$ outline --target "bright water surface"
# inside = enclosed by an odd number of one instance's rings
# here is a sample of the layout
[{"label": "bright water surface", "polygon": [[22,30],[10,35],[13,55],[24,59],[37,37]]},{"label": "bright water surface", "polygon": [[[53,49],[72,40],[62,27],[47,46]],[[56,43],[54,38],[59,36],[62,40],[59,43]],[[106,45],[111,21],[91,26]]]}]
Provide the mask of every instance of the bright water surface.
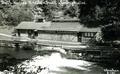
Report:
[{"label": "bright water surface", "polygon": [[[57,52],[44,51],[40,52],[39,53],[32,50],[21,50],[23,49],[16,50],[13,48],[6,48],[0,47],[0,54],[9,54],[9,55],[18,59],[20,59],[29,58],[29,59],[36,56],[42,56],[43,58],[41,61],[41,63],[48,66],[49,68],[49,74],[108,74],[103,71],[104,69],[104,68],[100,66],[95,64],[95,63],[90,62],[81,60],[69,59],[66,58],[59,53]],[[115,74],[120,74],[120,72],[119,72]]]}]

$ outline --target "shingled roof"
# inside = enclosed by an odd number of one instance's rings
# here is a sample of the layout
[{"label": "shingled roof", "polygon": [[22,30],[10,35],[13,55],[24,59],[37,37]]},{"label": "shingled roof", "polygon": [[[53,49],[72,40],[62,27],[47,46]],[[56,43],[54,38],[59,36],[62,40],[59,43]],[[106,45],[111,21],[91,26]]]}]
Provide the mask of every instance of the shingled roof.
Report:
[{"label": "shingled roof", "polygon": [[96,32],[101,28],[91,28],[85,27],[78,22],[62,22],[58,21],[60,22],[46,22],[42,23],[38,22],[22,22],[15,28],[18,29],[33,29],[38,30],[51,31],[67,31],[80,32]]}]

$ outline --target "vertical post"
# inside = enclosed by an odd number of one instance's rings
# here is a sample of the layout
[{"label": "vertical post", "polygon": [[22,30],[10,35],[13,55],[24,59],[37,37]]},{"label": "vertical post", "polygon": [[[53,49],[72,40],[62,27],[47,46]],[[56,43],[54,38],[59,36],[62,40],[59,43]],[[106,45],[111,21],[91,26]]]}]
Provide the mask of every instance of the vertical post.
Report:
[{"label": "vertical post", "polygon": [[15,50],[19,50],[19,43],[15,43]]},{"label": "vertical post", "polygon": [[82,42],[82,33],[77,33],[78,42]]},{"label": "vertical post", "polygon": [[18,30],[18,35],[20,38],[20,30]]}]

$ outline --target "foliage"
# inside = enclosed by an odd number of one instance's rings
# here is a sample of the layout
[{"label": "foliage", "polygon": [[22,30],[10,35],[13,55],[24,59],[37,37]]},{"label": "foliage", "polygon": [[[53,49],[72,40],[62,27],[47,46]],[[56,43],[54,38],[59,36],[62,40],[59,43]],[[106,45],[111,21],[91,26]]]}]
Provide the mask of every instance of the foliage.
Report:
[{"label": "foliage", "polygon": [[118,0],[80,0],[86,3],[84,4],[82,4],[78,7],[80,7],[80,14],[79,19],[80,17],[80,22],[84,24],[85,26],[92,27],[96,27],[100,25],[106,25],[113,22],[115,20],[120,20],[119,14],[120,16],[119,12],[120,14],[120,1]]},{"label": "foliage", "polygon": [[[0,24],[3,25],[14,25],[14,26],[19,24],[21,21],[28,21],[33,20],[33,17],[32,12],[29,6],[30,5],[15,5],[11,6],[12,7],[2,9],[1,11],[2,15],[1,13],[0,16],[4,17],[2,18],[0,18],[0,22],[1,20]],[[6,21],[4,23],[1,21]]]},{"label": "foliage", "polygon": [[52,20],[53,16],[54,18],[54,13],[53,15],[54,11],[58,10],[57,9],[57,6],[56,5],[48,4],[44,3],[46,4],[42,4],[41,8],[42,8],[44,15],[44,17],[48,20]]},{"label": "foliage", "polygon": [[[1,10],[0,11],[1,14],[0,15],[1,16],[0,19],[0,25],[15,25],[13,26],[17,25],[22,21],[29,21],[33,20],[34,17],[33,16],[34,9],[33,9],[35,5],[36,4],[32,4],[26,3],[28,4],[15,4],[13,5],[7,4],[1,8],[3,9]],[[45,17],[47,20],[51,20],[52,19],[54,15],[53,16],[54,11],[56,11],[58,9],[56,5],[54,5],[43,3],[45,4],[43,4],[39,7],[42,8],[42,12],[41,16]]]},{"label": "foliage", "polygon": [[120,31],[120,0],[80,0],[86,3],[84,4],[79,5],[80,10],[80,14],[79,16],[81,24],[82,22],[85,26],[90,27],[97,27],[102,25],[103,26],[105,27],[102,27],[101,33],[97,34],[97,37],[96,37],[98,41],[98,42],[103,43],[108,43],[106,42],[113,44],[114,44],[113,42],[117,40],[118,42],[120,39],[120,33],[119,35]]},{"label": "foliage", "polygon": [[64,14],[64,15],[68,15],[73,18],[73,17],[77,17],[78,13],[77,10],[78,12],[78,7],[76,5],[72,6],[72,5],[69,7],[65,7],[68,9],[63,8],[65,9]]},{"label": "foliage", "polygon": [[3,18],[3,13],[4,12],[0,11],[0,18],[1,22],[0,20],[0,25],[3,25],[4,17]]},{"label": "foliage", "polygon": [[105,41],[111,41],[120,40],[120,25],[114,25],[116,24],[112,25],[114,24],[110,25],[109,25],[103,28],[102,27],[103,39]]}]

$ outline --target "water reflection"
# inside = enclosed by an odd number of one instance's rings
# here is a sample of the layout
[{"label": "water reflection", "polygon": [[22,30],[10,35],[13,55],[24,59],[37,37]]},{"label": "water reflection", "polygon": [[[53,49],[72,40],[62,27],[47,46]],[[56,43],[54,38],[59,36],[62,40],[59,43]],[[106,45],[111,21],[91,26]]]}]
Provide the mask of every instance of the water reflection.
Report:
[{"label": "water reflection", "polygon": [[12,57],[19,59],[25,59],[30,58],[36,54],[36,52],[32,50],[28,50],[28,51],[20,49],[18,50],[14,48],[10,48],[0,47],[0,54],[6,54]]}]

